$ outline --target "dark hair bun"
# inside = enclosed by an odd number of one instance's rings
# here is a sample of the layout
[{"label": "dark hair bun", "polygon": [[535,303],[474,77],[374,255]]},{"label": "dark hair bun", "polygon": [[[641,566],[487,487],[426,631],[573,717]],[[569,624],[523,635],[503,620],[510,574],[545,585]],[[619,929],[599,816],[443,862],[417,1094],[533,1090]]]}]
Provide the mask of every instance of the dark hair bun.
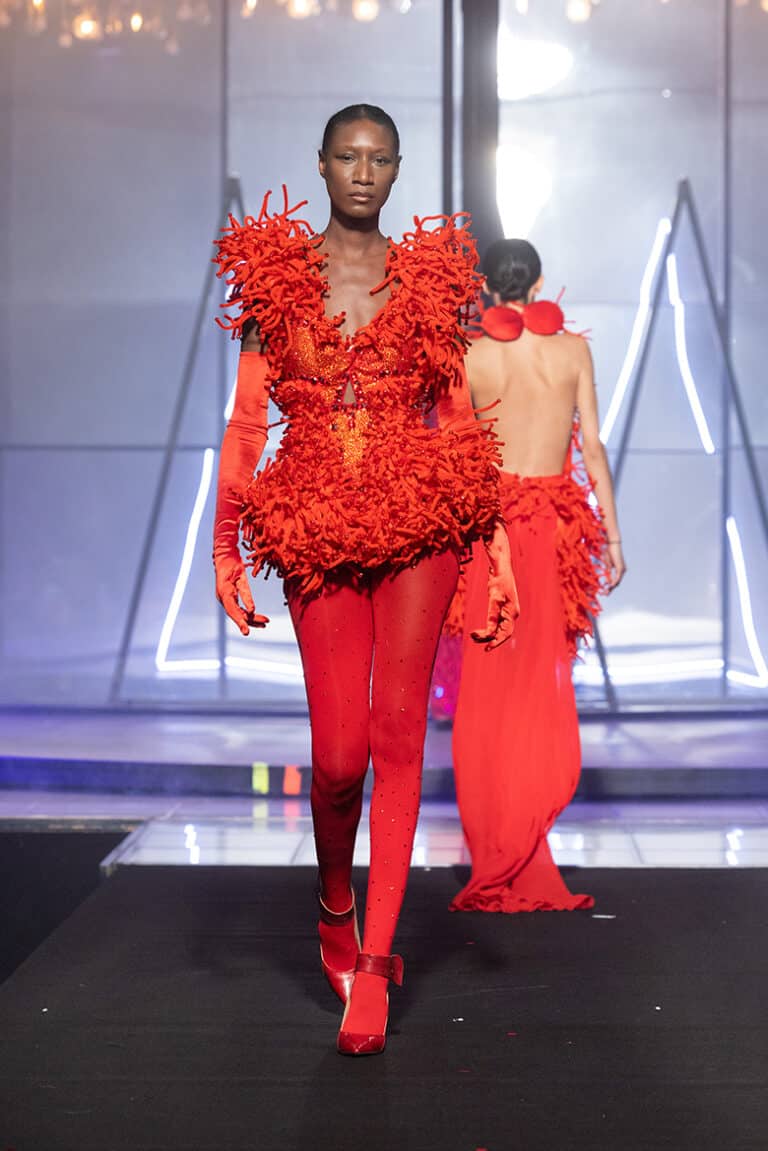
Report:
[{"label": "dark hair bun", "polygon": [[535,248],[528,241],[521,239],[507,239],[494,242],[485,252],[481,266],[490,291],[499,294],[504,302],[520,300],[526,301],[531,289],[541,275],[541,260]]}]

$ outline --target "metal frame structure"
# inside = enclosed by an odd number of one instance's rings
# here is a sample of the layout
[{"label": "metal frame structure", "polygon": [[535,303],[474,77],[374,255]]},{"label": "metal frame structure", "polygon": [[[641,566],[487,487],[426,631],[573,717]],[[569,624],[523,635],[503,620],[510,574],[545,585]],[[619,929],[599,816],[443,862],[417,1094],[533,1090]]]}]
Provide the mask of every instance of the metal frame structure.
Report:
[{"label": "metal frame structure", "polygon": [[[691,227],[722,362],[723,382],[723,406],[721,452],[722,460],[721,491],[721,578],[722,660],[721,693],[725,698],[728,694],[730,583],[729,553],[726,524],[731,508],[731,432],[734,415],[738,426],[767,549],[768,545],[768,507],[730,352],[729,327],[726,308],[718,302],[714,278],[708,256],[699,214],[690,182],[686,179],[680,182],[670,228],[664,240],[652,285],[649,319],[642,341],[628,390],[628,407],[612,468],[615,488],[618,494],[659,313],[667,258],[672,251],[682,222],[687,217]],[[615,693],[605,659],[603,645],[596,626],[595,634],[609,702]]]}]

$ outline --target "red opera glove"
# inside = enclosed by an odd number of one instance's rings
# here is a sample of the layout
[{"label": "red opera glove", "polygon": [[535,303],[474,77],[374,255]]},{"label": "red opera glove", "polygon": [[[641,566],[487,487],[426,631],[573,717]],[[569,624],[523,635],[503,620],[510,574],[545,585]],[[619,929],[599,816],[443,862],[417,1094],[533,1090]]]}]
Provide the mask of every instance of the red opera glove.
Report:
[{"label": "red opera glove", "polygon": [[226,613],[244,635],[249,635],[249,627],[265,627],[268,617],[257,614],[239,547],[239,526],[244,492],[260,460],[267,438],[269,386],[267,379],[267,360],[259,351],[240,352],[234,409],[224,434],[220,454],[213,542],[213,559],[216,576],[216,594]]},{"label": "red opera glove", "polygon": [[486,651],[493,650],[511,637],[514,629],[514,623],[520,612],[519,600],[511,560],[509,541],[505,527],[501,521],[497,521],[493,537],[485,545],[489,566],[488,592],[489,596],[487,621],[484,629],[472,631],[471,636],[474,641],[486,645]]},{"label": "red opera glove", "polygon": [[[515,620],[519,614],[519,600],[511,560],[509,541],[505,527],[501,520],[497,520],[493,536],[485,545],[489,563],[489,597],[488,614],[485,628],[470,633],[477,643],[485,644],[488,652],[503,643],[512,635]],[[438,422],[442,430],[456,431],[477,426],[465,372],[463,365],[455,385],[441,395],[436,404]]]},{"label": "red opera glove", "polygon": [[473,408],[465,370],[463,364],[455,381],[451,386],[442,390],[437,397],[435,403],[435,409],[438,425],[443,432],[460,431],[467,427],[473,428],[476,424],[475,413]]}]

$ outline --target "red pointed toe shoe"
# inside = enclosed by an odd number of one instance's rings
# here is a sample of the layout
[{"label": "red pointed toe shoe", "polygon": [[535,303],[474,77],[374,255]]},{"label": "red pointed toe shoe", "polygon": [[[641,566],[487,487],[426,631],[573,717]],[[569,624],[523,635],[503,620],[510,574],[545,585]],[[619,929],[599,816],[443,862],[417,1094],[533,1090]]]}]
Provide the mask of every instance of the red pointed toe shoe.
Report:
[{"label": "red pointed toe shoe", "polygon": [[354,891],[351,906],[346,911],[338,913],[332,911],[323,903],[319,889],[317,895],[320,919],[318,926],[321,941],[320,952],[322,970],[330,986],[342,1002],[346,1004],[349,998],[355,974],[355,965],[361,948]]},{"label": "red pointed toe shoe", "polygon": [[[403,960],[399,955],[381,956],[360,953],[354,974],[363,978],[356,978],[343,1018],[337,1041],[337,1049],[341,1054],[357,1056],[378,1054],[384,1050],[386,1043],[386,1032],[388,1017],[388,991],[370,980],[371,976],[384,981],[386,986],[390,980],[400,987],[403,981]],[[354,1013],[355,1023],[347,1025],[350,1013]],[[370,1026],[361,1026],[361,1021],[370,1020]],[[381,993],[383,989],[384,996],[382,1012]],[[364,1003],[352,1002],[364,998]]]}]

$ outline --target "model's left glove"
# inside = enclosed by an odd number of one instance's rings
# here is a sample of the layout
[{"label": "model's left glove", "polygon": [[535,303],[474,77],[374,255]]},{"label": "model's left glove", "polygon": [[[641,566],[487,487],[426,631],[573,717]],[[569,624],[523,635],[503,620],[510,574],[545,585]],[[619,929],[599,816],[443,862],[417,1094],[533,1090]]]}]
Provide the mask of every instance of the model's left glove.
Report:
[{"label": "model's left glove", "polygon": [[485,628],[473,631],[471,635],[475,642],[486,645],[486,651],[494,650],[513,635],[515,621],[519,615],[520,609],[518,594],[512,566],[508,535],[502,521],[497,521],[493,536],[485,545],[489,566],[488,597],[488,614]]},{"label": "model's left glove", "polygon": [[248,635],[250,627],[264,627],[269,622],[266,616],[257,614],[244,564],[239,550],[239,526],[244,492],[260,460],[267,438],[269,389],[266,358],[258,351],[247,351],[240,354],[234,409],[223,438],[220,455],[213,543],[213,559],[216,576],[216,594],[226,613],[244,635]]}]

